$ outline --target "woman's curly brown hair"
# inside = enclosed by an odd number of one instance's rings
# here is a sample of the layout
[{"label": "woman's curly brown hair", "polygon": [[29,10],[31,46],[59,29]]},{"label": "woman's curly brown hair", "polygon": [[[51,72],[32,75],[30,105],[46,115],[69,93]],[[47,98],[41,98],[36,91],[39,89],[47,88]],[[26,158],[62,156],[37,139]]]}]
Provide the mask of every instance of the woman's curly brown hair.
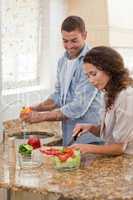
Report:
[{"label": "woman's curly brown hair", "polygon": [[105,89],[106,91],[106,110],[110,110],[113,105],[116,98],[120,91],[127,88],[129,85],[133,86],[133,80],[129,75],[129,74],[128,70],[124,67],[124,63],[122,58],[120,54],[115,50],[110,47],[103,46],[99,46],[93,48],[88,52],[84,58],[84,63],[88,63],[92,64],[100,70],[104,71],[110,78],[110,79]]}]

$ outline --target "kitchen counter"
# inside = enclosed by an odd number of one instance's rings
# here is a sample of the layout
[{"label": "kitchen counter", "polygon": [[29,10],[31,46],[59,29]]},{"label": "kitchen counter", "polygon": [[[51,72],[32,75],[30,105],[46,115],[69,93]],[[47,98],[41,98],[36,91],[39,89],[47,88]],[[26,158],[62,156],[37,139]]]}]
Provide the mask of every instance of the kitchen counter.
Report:
[{"label": "kitchen counter", "polygon": [[[0,165],[0,187],[10,189],[11,191],[20,192],[20,191],[37,194],[45,197],[40,199],[51,200],[108,200],[129,200],[133,199],[133,156],[126,155],[122,156],[111,157],[103,156],[97,156],[89,154],[83,157],[83,161],[81,167],[77,170],[64,172],[60,172],[55,169],[51,165],[44,162],[40,167],[32,169],[21,169],[17,164],[17,157],[13,146],[9,145],[8,147],[5,147],[5,151],[11,152],[2,155],[3,148],[1,148]],[[7,155],[9,156],[7,159]]]},{"label": "kitchen counter", "polygon": [[[51,200],[116,200],[133,200],[133,156],[126,155],[113,157],[109,156],[102,156],[94,155],[90,154],[82,156],[82,161],[80,169],[72,171],[60,172],[53,168],[53,166],[45,161],[42,165],[37,168],[29,169],[21,169],[18,163],[18,156],[16,152],[16,145],[18,144],[18,140],[13,137],[8,136],[13,136],[14,132],[19,132],[21,125],[19,120],[12,120],[4,123],[6,139],[6,145],[0,145],[0,188],[6,188],[8,192],[8,200],[10,199],[10,195],[14,194],[17,195],[11,199],[16,200],[26,199]],[[54,137],[59,136],[58,132],[60,128],[59,124],[56,122],[47,122],[43,123],[39,123],[35,125],[28,125],[27,128],[28,131],[33,131],[37,130],[43,132],[55,133]],[[55,145],[54,141],[57,139],[50,141],[52,137],[45,139],[46,144]],[[27,193],[27,197],[23,196],[23,193]],[[18,193],[22,194],[17,197]]]},{"label": "kitchen counter", "polygon": [[[61,129],[61,125],[60,122],[44,121],[45,122],[36,123],[28,124],[30,123],[25,123],[25,131],[28,132],[36,132],[36,134],[40,132],[45,133],[43,134],[48,133],[52,135],[52,134],[60,136],[62,135]],[[21,134],[21,131],[23,127],[23,125],[21,121],[22,120],[16,119],[12,120],[4,121],[3,124],[5,134],[6,138],[13,136],[15,133],[20,134]]]}]

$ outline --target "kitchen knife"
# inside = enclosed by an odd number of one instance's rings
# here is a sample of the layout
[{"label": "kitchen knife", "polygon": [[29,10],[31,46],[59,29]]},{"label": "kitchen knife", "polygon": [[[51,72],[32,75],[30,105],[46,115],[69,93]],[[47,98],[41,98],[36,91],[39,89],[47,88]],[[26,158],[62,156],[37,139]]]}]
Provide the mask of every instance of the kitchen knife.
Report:
[{"label": "kitchen knife", "polygon": [[67,146],[70,146],[71,145],[77,140],[78,134],[77,134],[73,136],[72,137]]}]

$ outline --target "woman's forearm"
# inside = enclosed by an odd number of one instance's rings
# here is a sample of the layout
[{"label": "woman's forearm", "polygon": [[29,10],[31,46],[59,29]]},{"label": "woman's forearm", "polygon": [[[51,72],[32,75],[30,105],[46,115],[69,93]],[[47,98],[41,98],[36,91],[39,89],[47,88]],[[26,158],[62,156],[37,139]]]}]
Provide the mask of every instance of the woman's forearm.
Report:
[{"label": "woman's forearm", "polygon": [[91,153],[99,154],[112,155],[119,155],[123,153],[123,144],[111,144],[99,145],[83,144],[82,148],[81,146],[81,151],[84,153],[88,153],[86,152]]}]

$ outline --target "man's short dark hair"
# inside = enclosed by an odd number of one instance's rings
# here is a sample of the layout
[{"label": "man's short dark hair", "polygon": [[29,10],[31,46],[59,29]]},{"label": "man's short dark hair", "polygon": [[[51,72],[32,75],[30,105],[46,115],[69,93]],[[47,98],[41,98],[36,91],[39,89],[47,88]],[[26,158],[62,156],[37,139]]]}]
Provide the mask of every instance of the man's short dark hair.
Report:
[{"label": "man's short dark hair", "polygon": [[63,22],[61,27],[61,31],[65,31],[70,32],[76,30],[80,31],[81,33],[84,32],[85,32],[85,25],[84,21],[81,17],[77,16],[70,16],[66,18]]}]

